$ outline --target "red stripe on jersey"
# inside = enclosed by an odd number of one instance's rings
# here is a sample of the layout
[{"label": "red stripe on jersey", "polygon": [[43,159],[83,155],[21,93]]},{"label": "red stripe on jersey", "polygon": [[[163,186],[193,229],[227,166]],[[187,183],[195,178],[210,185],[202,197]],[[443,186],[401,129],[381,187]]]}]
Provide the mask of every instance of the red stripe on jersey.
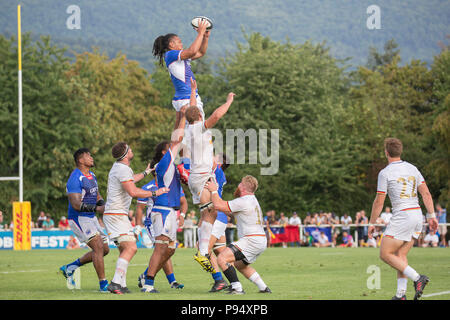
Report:
[{"label": "red stripe on jersey", "polygon": [[400,210],[400,211],[404,211],[411,210],[422,209],[419,207],[415,207],[413,208],[409,208]]}]

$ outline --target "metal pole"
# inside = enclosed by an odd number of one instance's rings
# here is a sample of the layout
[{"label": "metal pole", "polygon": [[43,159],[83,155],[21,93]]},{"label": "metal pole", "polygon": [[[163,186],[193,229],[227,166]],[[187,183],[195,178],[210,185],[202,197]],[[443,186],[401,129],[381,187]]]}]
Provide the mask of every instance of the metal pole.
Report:
[{"label": "metal pole", "polygon": [[19,201],[23,203],[23,134],[22,129],[23,131],[22,120],[22,63],[21,32],[21,7],[19,4],[17,9],[18,21],[18,114],[19,120],[18,118],[19,126],[18,130],[19,132]]}]

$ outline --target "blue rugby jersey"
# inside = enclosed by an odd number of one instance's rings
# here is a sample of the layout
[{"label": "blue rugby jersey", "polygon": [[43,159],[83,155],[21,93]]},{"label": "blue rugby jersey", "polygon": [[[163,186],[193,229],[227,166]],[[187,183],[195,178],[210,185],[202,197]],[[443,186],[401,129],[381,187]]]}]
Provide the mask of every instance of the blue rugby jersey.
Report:
[{"label": "blue rugby jersey", "polygon": [[[222,197],[223,187],[227,182],[226,179],[224,172],[220,166],[216,166],[216,168],[214,171],[218,185],[218,193],[220,197]],[[227,216],[224,212],[218,211],[216,220],[220,221],[226,224],[228,221]]]},{"label": "blue rugby jersey", "polygon": [[[98,185],[96,177],[93,172],[89,171],[89,175],[85,176],[78,168],[74,169],[69,178],[66,185],[66,193],[81,193],[81,202],[88,204],[96,204],[97,200],[98,190]],[[79,216],[85,216],[94,217],[96,212],[81,212],[74,209],[69,200],[68,213],[68,219],[75,219]]]},{"label": "blue rugby jersey", "polygon": [[190,78],[195,79],[194,75],[191,69],[191,59],[183,60],[180,59],[181,54],[182,50],[171,50],[165,53],[165,62],[171,77],[171,79],[175,89],[175,94],[172,100],[190,99],[191,89],[191,85]]}]

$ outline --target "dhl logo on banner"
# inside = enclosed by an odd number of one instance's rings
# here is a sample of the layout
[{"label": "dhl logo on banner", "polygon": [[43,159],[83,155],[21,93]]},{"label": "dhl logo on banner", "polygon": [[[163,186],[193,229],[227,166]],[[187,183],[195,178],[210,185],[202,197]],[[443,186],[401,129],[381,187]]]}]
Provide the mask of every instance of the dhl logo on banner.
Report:
[{"label": "dhl logo on banner", "polygon": [[28,200],[27,202],[13,202],[13,219],[14,229],[13,233],[14,237],[14,250],[31,250],[31,204]]}]

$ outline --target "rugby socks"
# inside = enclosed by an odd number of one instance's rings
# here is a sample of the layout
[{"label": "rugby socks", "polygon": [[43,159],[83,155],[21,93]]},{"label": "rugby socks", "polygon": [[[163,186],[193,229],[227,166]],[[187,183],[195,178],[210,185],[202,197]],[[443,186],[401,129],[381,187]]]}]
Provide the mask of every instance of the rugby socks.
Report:
[{"label": "rugby socks", "polygon": [[152,286],[153,288],[154,284],[154,277],[150,276],[147,275],[145,279],[145,286]]},{"label": "rugby socks", "polygon": [[216,281],[220,281],[223,280],[222,274],[221,272],[217,272],[212,274],[212,278]]},{"label": "rugby socks", "polygon": [[403,297],[406,293],[407,289],[407,283],[408,279],[406,278],[398,278],[397,281],[397,289],[396,296],[399,298]]},{"label": "rugby socks", "polygon": [[115,273],[112,282],[119,284],[123,287],[126,287],[126,278],[127,270],[129,262],[126,260],[122,258],[118,258]]},{"label": "rugby socks", "polygon": [[108,284],[108,280],[104,279],[102,280],[100,280],[99,283],[100,289],[106,288],[105,289],[105,291]]},{"label": "rugby socks", "polygon": [[234,267],[230,265],[227,269],[223,271],[224,274],[228,280],[232,287],[234,289],[238,291],[243,291],[242,286],[238,279],[236,271]]},{"label": "rugby socks", "polygon": [[208,253],[209,242],[212,231],[212,229],[213,225],[210,223],[202,220],[202,224],[199,229],[199,250],[201,255],[206,256]]},{"label": "rugby socks", "polygon": [[71,273],[79,267],[82,266],[82,265],[79,259],[78,259],[73,262],[67,265],[67,270],[70,274]]},{"label": "rugby socks", "polygon": [[253,282],[259,289],[260,290],[265,290],[267,286],[264,282],[260,276],[257,272],[254,272],[249,278],[249,280]]},{"label": "rugby socks", "polygon": [[420,275],[412,268],[408,265],[403,272],[403,274],[413,281],[415,282],[416,281],[420,278]]},{"label": "rugby socks", "polygon": [[173,284],[171,283],[176,282],[175,276],[174,273],[170,273],[172,274],[166,275],[167,281],[168,279],[169,284]]}]

